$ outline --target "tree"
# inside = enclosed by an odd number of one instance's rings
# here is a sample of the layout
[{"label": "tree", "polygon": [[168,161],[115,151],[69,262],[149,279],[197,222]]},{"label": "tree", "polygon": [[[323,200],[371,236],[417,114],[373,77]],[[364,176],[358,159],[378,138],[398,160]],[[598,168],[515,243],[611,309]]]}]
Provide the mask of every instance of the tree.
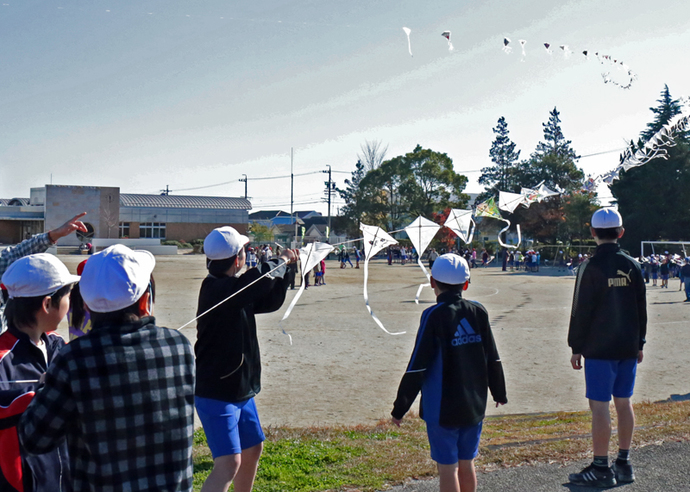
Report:
[{"label": "tree", "polygon": [[260,243],[267,242],[272,242],[274,239],[274,234],[271,227],[261,224],[257,222],[251,222],[248,228],[250,233],[253,237],[253,241]]},{"label": "tree", "polygon": [[419,216],[430,217],[433,213],[448,207],[464,207],[469,197],[462,193],[467,182],[467,177],[455,173],[452,161],[446,154],[433,151],[417,145],[413,152],[385,161],[376,169],[367,173],[361,183],[361,187],[369,200],[367,204],[372,215],[383,220],[383,224],[391,230],[400,228],[408,218]]},{"label": "tree", "polygon": [[365,174],[365,167],[361,160],[358,160],[355,166],[355,171],[353,171],[351,179],[345,179],[346,188],[335,188],[340,196],[345,202],[345,206],[341,210],[341,214],[346,220],[345,228],[348,234],[352,235],[356,235],[359,228],[359,224],[365,211],[366,200],[363,194],[363,190],[360,186],[362,180]]},{"label": "tree", "polygon": [[389,146],[382,148],[382,143],[376,140],[372,141],[365,140],[365,143],[360,146],[362,153],[357,155],[359,161],[364,163],[366,171],[370,171],[378,168],[385,158]]},{"label": "tree", "polygon": [[496,136],[491,146],[489,153],[493,166],[483,168],[480,176],[478,180],[479,184],[486,185],[485,190],[486,198],[497,195],[499,191],[516,192],[520,191],[519,183],[514,182],[513,176],[517,163],[519,159],[520,151],[515,151],[516,144],[510,140],[508,127],[504,117],[502,116],[498,119],[497,126],[492,130]]},{"label": "tree", "polygon": [[575,161],[580,158],[570,146],[572,142],[565,139],[560,126],[561,120],[556,107],[549,114],[549,121],[543,124],[544,141],[539,142],[534,152],[528,160],[521,162],[515,172],[516,183],[526,187],[532,187],[543,181],[548,188],[560,188],[570,192],[581,188],[584,174],[576,165]]},{"label": "tree", "polygon": [[[687,240],[690,235],[690,216],[686,205],[690,199],[690,139],[686,133],[674,136],[676,145],[667,149],[667,159],[657,158],[641,166],[635,167],[621,173],[620,178],[609,187],[618,204],[619,211],[623,217],[626,232],[620,242],[623,246],[631,251],[637,251],[642,240]],[[655,114],[654,119],[641,134],[641,146],[647,141],[674,116],[680,113],[680,102],[672,98],[668,87],[664,86],[657,107],[649,109]]]}]

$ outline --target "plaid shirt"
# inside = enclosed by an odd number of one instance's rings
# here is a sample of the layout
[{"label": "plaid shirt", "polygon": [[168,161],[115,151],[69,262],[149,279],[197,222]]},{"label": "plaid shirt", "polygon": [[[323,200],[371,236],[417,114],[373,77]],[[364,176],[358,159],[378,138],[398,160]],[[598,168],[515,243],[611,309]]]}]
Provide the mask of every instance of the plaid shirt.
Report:
[{"label": "plaid shirt", "polygon": [[20,440],[28,452],[39,454],[51,450],[67,436],[74,491],[192,491],[192,454],[195,364],[191,345],[186,337],[175,331],[155,326],[153,317],[147,317],[136,323],[117,326],[98,326],[87,335],[70,342],[53,361],[46,374],[45,385],[38,393],[23,415],[19,425]]},{"label": "plaid shirt", "polygon": [[47,232],[42,234],[36,235],[14,246],[4,249],[0,254],[0,277],[4,274],[5,270],[16,260],[28,255],[32,254],[45,252],[53,243],[51,241]]}]

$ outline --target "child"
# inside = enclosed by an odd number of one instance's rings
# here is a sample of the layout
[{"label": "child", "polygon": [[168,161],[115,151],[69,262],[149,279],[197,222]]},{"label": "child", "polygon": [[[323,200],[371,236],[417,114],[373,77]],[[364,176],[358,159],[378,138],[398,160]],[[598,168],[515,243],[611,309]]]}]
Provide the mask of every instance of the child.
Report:
[{"label": "child", "polygon": [[[92,327],[90,312],[84,308],[84,304],[80,289],[79,283],[75,283],[70,294],[70,307],[67,316],[69,328],[69,340],[71,341],[84,335],[91,331]],[[87,260],[83,260],[77,267],[77,274],[81,275]]]},{"label": "child", "polygon": [[[8,330],[0,336],[0,430],[0,439],[2,450],[0,458],[0,488],[4,490],[44,491],[55,490],[71,490],[67,447],[64,441],[50,453],[38,456],[30,455],[19,445],[16,424],[38,389],[39,383],[31,381],[42,379],[49,365],[65,342],[55,331],[69,309],[69,294],[72,284],[79,280],[55,257],[49,254],[42,253],[27,256],[15,261],[1,278],[10,295],[6,310]],[[2,488],[1,484],[10,484],[8,489]],[[7,381],[26,381],[21,383],[11,383]]]},{"label": "child", "polygon": [[437,304],[424,311],[411,359],[400,384],[392,415],[392,422],[399,425],[421,389],[422,396],[419,415],[425,420],[431,449],[431,457],[438,465],[441,492],[474,492],[477,486],[473,460],[477,454],[487,400],[487,389],[490,389],[496,405],[507,403],[503,370],[490,327],[488,313],[481,304],[462,299],[462,291],[469,287],[470,270],[466,261],[458,255],[450,253],[438,257],[432,268],[431,285],[437,297]]},{"label": "child", "polygon": [[199,294],[198,313],[203,313],[225,299],[220,306],[198,319],[196,348],[197,372],[195,402],[198,414],[205,431],[214,461],[213,468],[203,487],[203,491],[225,491],[235,481],[235,490],[251,491],[265,439],[254,399],[261,389],[261,364],[255,314],[277,311],[284,302],[288,285],[285,264],[296,261],[297,254],[287,248],[280,255],[240,274],[247,260],[244,247],[250,240],[230,226],[215,229],[205,238],[204,246],[209,274],[203,281]]},{"label": "child", "polygon": [[[634,482],[635,478],[629,455],[634,426],[634,413],[630,398],[633,393],[637,364],[642,363],[647,321],[645,286],[639,263],[621,251],[617,241],[624,233],[621,215],[613,208],[601,208],[594,213],[591,220],[591,232],[597,244],[595,254],[579,266],[567,342],[572,349],[571,366],[578,371],[582,368],[582,357],[585,358],[586,393],[592,413],[593,462],[579,473],[571,474],[569,479],[572,484],[599,487],[610,487],[620,483]],[[608,452],[611,430],[609,407],[612,395],[618,417],[619,454],[612,470],[608,464]]]}]

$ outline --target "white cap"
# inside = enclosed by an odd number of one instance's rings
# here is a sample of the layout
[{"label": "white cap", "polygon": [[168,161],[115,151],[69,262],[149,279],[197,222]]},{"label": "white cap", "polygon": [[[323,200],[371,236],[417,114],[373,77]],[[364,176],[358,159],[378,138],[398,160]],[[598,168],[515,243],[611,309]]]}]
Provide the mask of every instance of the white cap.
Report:
[{"label": "white cap", "polygon": [[597,229],[604,229],[621,227],[623,223],[621,216],[617,210],[609,207],[598,209],[593,215],[591,221],[591,227]]},{"label": "white cap", "polygon": [[431,274],[435,280],[446,284],[453,285],[465,284],[470,278],[470,269],[465,259],[458,255],[451,253],[447,253],[440,256],[434,261]]},{"label": "white cap", "polygon": [[121,244],[116,244],[90,257],[85,266],[81,277],[80,290],[84,301],[90,311],[104,313],[121,310],[137,302],[146,291],[150,282],[150,277],[155,265],[155,258],[150,252],[141,250],[134,251]]},{"label": "white cap", "polygon": [[66,266],[53,255],[44,253],[25,256],[12,263],[2,276],[2,283],[6,286],[10,298],[35,297],[51,294],[65,286],[79,281],[81,277],[70,274]]},{"label": "white cap", "polygon": [[249,241],[248,237],[240,234],[233,227],[227,226],[213,229],[204,240],[204,254],[211,260],[220,260],[230,258],[238,254],[240,251]]}]

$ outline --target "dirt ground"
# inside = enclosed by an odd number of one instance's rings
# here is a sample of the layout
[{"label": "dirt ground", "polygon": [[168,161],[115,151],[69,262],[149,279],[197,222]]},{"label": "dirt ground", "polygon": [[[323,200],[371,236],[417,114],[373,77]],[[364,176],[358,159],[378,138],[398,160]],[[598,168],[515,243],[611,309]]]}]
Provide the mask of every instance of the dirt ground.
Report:
[{"label": "dirt ground", "polygon": [[[387,266],[383,261],[371,262],[369,288],[371,307],[389,331],[406,331],[404,335],[392,336],[381,331],[367,312],[362,295],[363,269],[338,269],[337,261],[328,261],[326,273],[327,286],[307,289],[282,328],[292,335],[293,346],[281,331],[279,322],[297,290],[289,291],[285,304],[278,312],[257,317],[263,361],[263,390],[256,399],[263,424],[300,426],[373,423],[389,415],[399,382],[409,358],[422,311],[435,302],[432,289],[424,288],[418,305],[413,301],[418,287],[426,279],[417,264]],[[587,408],[584,392],[584,375],[570,367],[570,351],[566,341],[574,278],[554,269],[544,269],[538,274],[502,272],[495,268],[473,269],[471,285],[464,297],[481,302],[489,311],[495,338],[506,374],[509,404],[498,409],[489,406],[488,414],[583,410]],[[690,303],[683,303],[684,293],[678,291],[678,279],[673,279],[670,290],[648,287],[648,342],[643,363],[638,370],[635,400],[663,400],[674,394],[690,394],[690,382],[687,377],[690,343]],[[177,329],[195,316],[198,287],[205,276],[204,257],[200,255],[158,256],[155,274],[157,289],[155,313],[159,325]],[[82,258],[76,256],[61,256],[72,272]],[[182,331],[194,342],[197,330],[193,324]]]}]

